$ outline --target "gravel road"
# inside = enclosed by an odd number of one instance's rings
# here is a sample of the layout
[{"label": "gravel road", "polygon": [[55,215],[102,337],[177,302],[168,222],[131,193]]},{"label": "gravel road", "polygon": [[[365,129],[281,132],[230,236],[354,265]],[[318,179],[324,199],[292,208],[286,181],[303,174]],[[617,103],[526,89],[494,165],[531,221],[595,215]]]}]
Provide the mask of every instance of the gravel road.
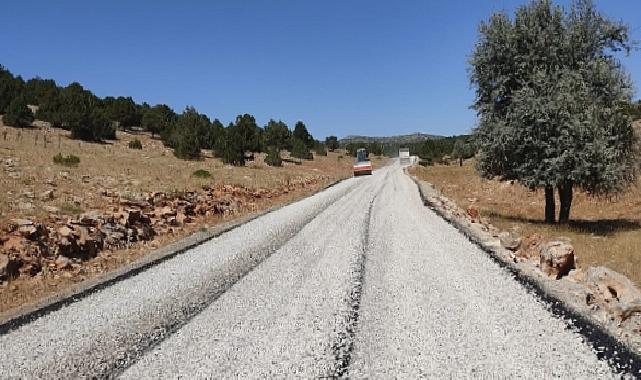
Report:
[{"label": "gravel road", "polygon": [[85,377],[164,378],[361,377],[544,377],[589,378],[614,376],[606,362],[600,361],[582,336],[548,311],[546,306],[450,226],[422,205],[415,184],[394,164],[367,177],[348,179],[325,191],[254,220],[193,249],[8,332],[0,336],[0,378]]}]

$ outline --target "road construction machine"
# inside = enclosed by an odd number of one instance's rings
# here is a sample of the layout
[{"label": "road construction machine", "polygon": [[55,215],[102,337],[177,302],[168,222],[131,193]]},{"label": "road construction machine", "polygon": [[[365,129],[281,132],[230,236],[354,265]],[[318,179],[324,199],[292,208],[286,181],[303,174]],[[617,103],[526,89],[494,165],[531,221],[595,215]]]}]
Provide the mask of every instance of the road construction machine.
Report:
[{"label": "road construction machine", "polygon": [[372,166],[371,162],[368,157],[368,153],[366,149],[361,148],[356,151],[356,161],[353,167],[353,172],[354,176],[367,175],[372,175]]}]

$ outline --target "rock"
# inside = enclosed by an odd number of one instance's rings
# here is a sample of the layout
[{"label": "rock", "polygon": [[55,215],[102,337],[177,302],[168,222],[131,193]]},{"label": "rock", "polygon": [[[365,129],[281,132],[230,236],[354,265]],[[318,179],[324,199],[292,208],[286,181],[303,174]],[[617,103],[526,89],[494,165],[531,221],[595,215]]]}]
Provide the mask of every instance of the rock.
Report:
[{"label": "rock", "polygon": [[467,208],[466,213],[471,220],[474,221],[478,221],[480,217],[478,206],[475,205],[471,205]]},{"label": "rock", "polygon": [[10,278],[14,278],[19,275],[19,271],[22,264],[18,258],[12,257],[9,255],[0,253],[0,280],[6,280]]},{"label": "rock", "polygon": [[3,242],[3,250],[6,252],[11,251],[20,252],[24,250],[24,247],[26,243],[25,239],[21,236],[11,236]]},{"label": "rock", "polygon": [[53,214],[57,214],[60,211],[59,208],[52,206],[43,206],[43,209],[48,212]]},{"label": "rock", "polygon": [[63,237],[67,238],[71,236],[73,231],[68,227],[66,226],[64,226],[60,228],[57,231],[60,236]]},{"label": "rock", "polygon": [[512,235],[511,233],[507,232],[501,232],[498,236],[502,246],[507,249],[511,251],[517,251],[521,244],[522,239],[518,236]]},{"label": "rock", "polygon": [[29,226],[33,226],[34,225],[33,221],[32,221],[28,219],[22,219],[16,218],[10,220],[10,224],[13,228],[10,230],[15,230],[21,227]]},{"label": "rock", "polygon": [[54,194],[53,190],[48,190],[42,193],[41,193],[39,197],[41,201],[49,201],[54,199]]},{"label": "rock", "polygon": [[22,226],[18,228],[17,232],[22,236],[30,239],[36,234],[38,230],[35,226],[31,225],[29,226]]},{"label": "rock", "polygon": [[539,250],[540,256],[540,267],[541,271],[550,277],[555,279],[559,279],[564,276],[565,276],[573,269],[575,264],[574,249],[572,245],[559,241],[551,241],[540,246]]},{"label": "rock", "polygon": [[539,261],[540,257],[539,251],[539,247],[543,241],[543,237],[538,234],[534,234],[528,236],[522,240],[518,250],[515,254],[516,257]]},{"label": "rock", "polygon": [[179,212],[176,216],[176,221],[180,224],[190,223],[194,220],[189,216],[184,214],[185,213]]},{"label": "rock", "polygon": [[18,209],[22,211],[29,211],[33,209],[33,204],[30,202],[22,202],[22,201],[18,203]]},{"label": "rock", "polygon": [[592,297],[588,303],[597,303],[602,305],[618,318],[620,321],[624,321],[634,314],[641,314],[641,292],[627,277],[608,268],[602,267],[590,267],[587,271],[586,280],[588,287],[592,292]]},{"label": "rock", "polygon": [[585,283],[587,279],[587,275],[585,271],[579,268],[578,268],[570,271],[570,272],[566,278],[568,280],[576,283],[581,284]]},{"label": "rock", "polygon": [[58,270],[66,269],[70,268],[72,264],[72,260],[66,257],[62,256],[58,256],[54,262],[55,266]]}]

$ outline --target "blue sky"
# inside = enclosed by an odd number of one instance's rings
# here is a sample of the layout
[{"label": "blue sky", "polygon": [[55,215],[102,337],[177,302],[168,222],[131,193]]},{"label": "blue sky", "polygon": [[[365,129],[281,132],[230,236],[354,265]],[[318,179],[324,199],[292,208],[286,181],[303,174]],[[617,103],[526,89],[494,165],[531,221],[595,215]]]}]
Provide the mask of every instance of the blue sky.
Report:
[{"label": "blue sky", "polygon": [[[511,12],[526,0],[396,1],[328,0],[316,1],[275,0],[170,1],[9,1],[3,2],[0,18],[1,64],[25,78],[37,76],[54,79],[62,85],[76,80],[98,95],[131,96],[138,102],[167,103],[178,111],[191,104],[201,112],[227,123],[240,113],[252,113],[262,125],[270,118],[281,119],[291,126],[298,120],[304,120],[314,136],[359,134],[382,135],[422,132],[446,135],[466,133],[475,125],[475,114],[468,108],[473,100],[473,92],[469,85],[466,62],[476,39],[478,23],[499,9]],[[596,2],[598,8],[610,17],[630,24],[633,39],[641,41],[641,0],[601,0]],[[639,89],[641,85],[641,50],[621,59]]]}]

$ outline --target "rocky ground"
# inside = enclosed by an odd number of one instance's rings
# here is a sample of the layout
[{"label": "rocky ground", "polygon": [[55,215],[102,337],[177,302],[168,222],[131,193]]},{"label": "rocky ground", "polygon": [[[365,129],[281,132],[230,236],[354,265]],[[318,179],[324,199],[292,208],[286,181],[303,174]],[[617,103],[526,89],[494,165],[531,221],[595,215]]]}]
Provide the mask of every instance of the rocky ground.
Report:
[{"label": "rocky ground", "polygon": [[[284,168],[271,168],[262,163],[262,154],[245,168],[233,168],[206,154],[202,161],[185,161],[176,159],[160,142],[145,135],[119,134],[119,140],[102,145],[69,140],[66,132],[47,128],[24,130],[3,127],[0,139],[0,200],[0,313],[133,261],[154,249],[199,230],[254,212],[289,202],[322,188],[332,182],[351,175],[351,159],[343,157],[344,153],[334,153],[298,164],[286,161]],[[53,164],[52,157],[59,152],[78,155],[81,159],[78,165],[69,167]],[[131,150],[126,143],[135,137],[143,141],[143,150]],[[212,177],[199,179],[192,174],[197,169],[207,170]]]}]

